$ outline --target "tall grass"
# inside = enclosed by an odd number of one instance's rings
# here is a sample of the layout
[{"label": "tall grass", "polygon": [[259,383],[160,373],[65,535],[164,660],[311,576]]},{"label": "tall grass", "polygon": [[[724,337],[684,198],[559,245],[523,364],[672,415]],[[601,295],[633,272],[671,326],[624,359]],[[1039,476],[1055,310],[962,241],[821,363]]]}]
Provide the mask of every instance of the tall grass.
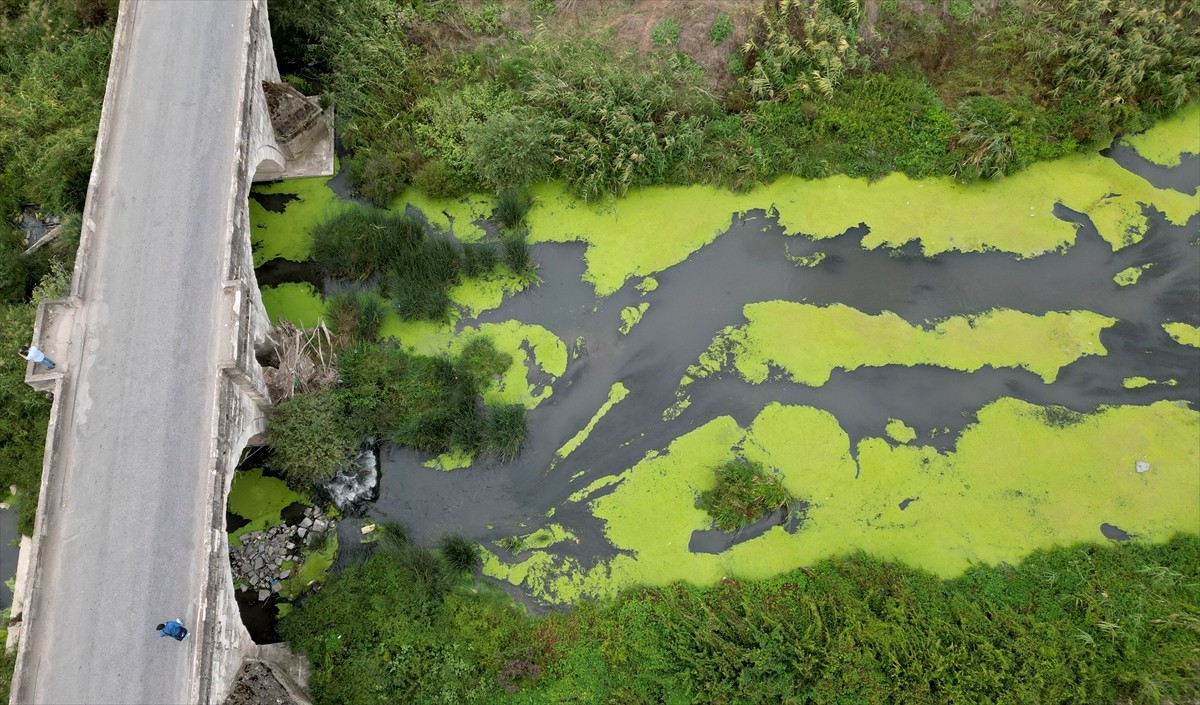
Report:
[{"label": "tall grass", "polygon": [[511,231],[525,224],[526,215],[532,206],[534,201],[532,194],[526,189],[507,188],[501,191],[497,196],[494,218],[507,230]]}]

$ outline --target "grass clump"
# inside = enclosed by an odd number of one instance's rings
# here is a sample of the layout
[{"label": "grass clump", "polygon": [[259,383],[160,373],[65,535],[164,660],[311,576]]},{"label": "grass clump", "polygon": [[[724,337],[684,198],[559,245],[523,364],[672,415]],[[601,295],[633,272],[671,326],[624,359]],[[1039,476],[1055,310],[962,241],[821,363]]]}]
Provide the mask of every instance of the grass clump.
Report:
[{"label": "grass clump", "polygon": [[534,201],[532,194],[526,189],[510,189],[501,190],[497,197],[494,217],[506,230],[512,231],[525,224],[526,216]]},{"label": "grass clump", "polygon": [[723,43],[733,34],[734,28],[732,20],[728,14],[722,13],[718,13],[714,18],[709,31],[709,38],[713,46],[717,46]]},{"label": "grass clump", "polygon": [[[449,318],[451,304],[449,289],[468,277],[482,277],[494,272],[499,260],[495,245],[488,243],[459,243],[445,236],[428,236],[422,223],[407,214],[362,207],[349,207],[319,224],[314,230],[313,260],[323,274],[341,279],[378,284],[381,295],[389,301],[402,319],[443,321]],[[383,315],[379,299],[374,296],[355,294],[333,297],[331,315],[335,327],[353,338],[371,340],[377,334]],[[531,203],[528,195],[517,192],[510,201],[500,200],[514,208],[509,214],[519,222]],[[518,261],[518,276],[527,276],[535,267],[525,247],[524,257]],[[503,243],[506,260],[510,258],[508,238]]]},{"label": "grass clump", "polygon": [[456,574],[471,574],[481,566],[482,560],[480,548],[460,534],[453,533],[442,536],[438,543],[438,550],[444,560],[451,571]]},{"label": "grass clump", "polygon": [[378,338],[379,331],[387,312],[387,305],[378,295],[371,291],[352,287],[330,295],[326,299],[326,313],[329,326],[338,338],[339,347],[345,347],[356,341],[372,342]]},{"label": "grass clump", "polygon": [[1200,603],[1200,535],[1179,535],[1166,544],[1079,545],[1038,552],[1017,565],[978,566],[951,580],[860,553],[828,560],[760,582],[730,577],[710,588],[683,583],[626,590],[614,599],[582,603],[570,610],[531,617],[494,587],[432,581],[427,574],[445,561],[398,557],[385,549],[331,577],[321,592],[307,598],[281,621],[280,633],[312,662],[311,690],[316,703],[437,702],[505,704],[574,701],[652,703],[742,703],[762,705],[793,701],[800,692],[811,702],[903,703],[1132,703],[1190,702],[1200,696],[1195,647],[1196,605]]},{"label": "grass clump", "polygon": [[712,516],[715,526],[722,531],[734,531],[742,529],[772,512],[789,505],[794,499],[783,486],[779,479],[766,471],[760,463],[738,458],[715,469],[716,481],[714,487],[701,493],[698,505]]},{"label": "grass clump", "polygon": [[681,27],[678,21],[672,18],[663,18],[652,28],[651,35],[651,39],[656,46],[662,47],[673,46],[678,44],[681,32]]}]

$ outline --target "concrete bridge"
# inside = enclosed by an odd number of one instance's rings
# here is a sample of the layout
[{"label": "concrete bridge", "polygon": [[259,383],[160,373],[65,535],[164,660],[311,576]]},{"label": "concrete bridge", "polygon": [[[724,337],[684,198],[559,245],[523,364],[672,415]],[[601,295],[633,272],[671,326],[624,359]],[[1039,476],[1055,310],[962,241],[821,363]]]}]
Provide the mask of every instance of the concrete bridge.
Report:
[{"label": "concrete bridge", "polygon": [[[12,703],[220,703],[242,661],[257,652],[238,614],[229,562],[225,518],[226,497],[241,453],[263,430],[269,400],[256,355],[270,331],[253,272],[247,202],[251,181],[332,171],[331,141],[319,107],[279,85],[265,0],[121,0],[73,284],[67,299],[41,304],[32,340],[59,364],[52,372],[30,365],[25,380],[53,397],[36,528],[22,557],[10,636],[18,648]],[[155,624],[181,617],[192,635],[182,643],[157,637]]]}]

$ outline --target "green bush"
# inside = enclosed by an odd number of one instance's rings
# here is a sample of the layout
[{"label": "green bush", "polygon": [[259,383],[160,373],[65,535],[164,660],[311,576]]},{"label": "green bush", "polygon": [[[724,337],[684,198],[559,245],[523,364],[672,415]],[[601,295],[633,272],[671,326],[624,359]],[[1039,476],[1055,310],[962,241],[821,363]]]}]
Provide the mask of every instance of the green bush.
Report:
[{"label": "green bush", "polygon": [[513,459],[520,451],[525,435],[524,407],[514,409],[506,406],[488,407],[483,405],[481,395],[511,363],[511,356],[496,350],[488,338],[478,337],[468,343],[457,359],[412,354],[393,344],[357,344],[342,352],[339,359],[341,382],[338,392],[345,414],[354,430],[360,436],[388,437],[395,443],[431,453],[440,453],[456,450],[472,455],[486,453],[505,461]]},{"label": "green bush", "polygon": [[739,458],[715,469],[715,484],[713,488],[700,493],[698,506],[710,514],[716,527],[723,531],[736,531],[791,503],[794,499],[787,491],[777,477],[769,473],[758,463]]},{"label": "green bush", "polygon": [[[15,507],[18,521],[17,528],[22,534],[31,535],[39,497],[42,465],[51,401],[28,387],[24,382],[26,363],[13,353],[0,360],[0,494],[7,495],[9,486],[17,486]],[[32,304],[0,305],[0,350],[13,351],[30,342],[36,308]]]},{"label": "green bush", "polygon": [[485,186],[494,190],[525,187],[551,177],[554,172],[550,127],[542,114],[528,109],[515,107],[509,110],[496,112],[486,117],[472,135],[470,146],[470,156],[475,173]]},{"label": "green bush", "polygon": [[280,632],[313,663],[312,690],[316,703],[437,702],[515,704],[581,702],[777,704],[783,702],[840,703],[1136,703],[1190,702],[1200,696],[1195,647],[1196,605],[1200,603],[1200,536],[1190,533],[1164,544],[1084,545],[1038,551],[1017,565],[977,566],[952,581],[861,554],[835,558],[763,581],[726,580],[709,588],[685,584],[627,589],[614,599],[580,604],[571,609],[532,618],[494,587],[474,583],[446,591],[423,574],[441,562],[395,556],[412,545],[383,550],[334,577],[281,621]]},{"label": "green bush", "polygon": [[270,465],[285,477],[289,485],[299,490],[308,491],[343,468],[350,466],[358,450],[359,437],[348,422],[338,397],[330,391],[299,394],[278,404],[270,411],[267,438],[273,449]]},{"label": "green bush", "polygon": [[838,84],[850,71],[866,66],[866,60],[856,49],[857,25],[862,16],[856,0],[825,2],[820,0],[766,0],[758,14],[754,33],[744,46],[748,70],[742,84],[757,101],[785,100],[795,94],[830,97]]},{"label": "green bush", "polygon": [[502,240],[502,249],[504,262],[514,274],[521,278],[531,276],[537,266],[531,255],[527,239],[526,231],[519,229],[505,234]]},{"label": "green bush", "polygon": [[720,45],[728,39],[733,34],[734,26],[731,18],[726,13],[718,13],[714,18],[709,31],[709,36],[710,40],[714,46]]},{"label": "green bush", "polygon": [[681,27],[678,21],[672,18],[663,18],[656,23],[651,32],[651,38],[654,44],[661,47],[673,46],[678,44],[681,31]]}]

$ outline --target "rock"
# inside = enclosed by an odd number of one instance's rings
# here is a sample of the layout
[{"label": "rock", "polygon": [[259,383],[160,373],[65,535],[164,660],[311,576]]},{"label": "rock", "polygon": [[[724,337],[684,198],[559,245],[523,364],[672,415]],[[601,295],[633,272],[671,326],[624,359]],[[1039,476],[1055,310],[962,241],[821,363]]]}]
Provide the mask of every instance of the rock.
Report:
[{"label": "rock", "polygon": [[286,569],[281,572],[279,576],[281,580],[290,577],[292,573],[292,569]]},{"label": "rock", "polygon": [[258,570],[264,567],[265,563],[263,558],[261,557],[256,558],[253,565],[254,569]]},{"label": "rock", "polygon": [[242,543],[244,546],[250,539],[250,534],[243,534],[239,536],[239,539]]},{"label": "rock", "polygon": [[281,588],[281,584],[277,581],[272,581],[270,589],[272,593],[276,593],[280,592]]},{"label": "rock", "polygon": [[303,528],[299,528],[297,531],[298,536],[302,538],[304,538],[308,532],[307,529]]},{"label": "rock", "polygon": [[1137,473],[1141,474],[1149,471],[1151,467],[1150,463],[1143,461],[1137,461],[1135,468]]},{"label": "rock", "polygon": [[307,517],[301,521],[300,526],[301,530],[310,527],[313,523],[312,517]]},{"label": "rock", "polygon": [[294,549],[296,544],[290,541],[286,543],[286,549],[290,551],[290,550]]},{"label": "rock", "polygon": [[368,524],[361,527],[360,532],[365,535],[373,532],[376,528],[376,524]]},{"label": "rock", "polygon": [[316,520],[313,525],[312,530],[319,533],[325,531],[328,527],[328,523],[322,520]]},{"label": "rock", "polygon": [[260,589],[257,594],[257,598],[259,602],[264,602],[269,599],[272,594],[271,590],[264,589]]}]

